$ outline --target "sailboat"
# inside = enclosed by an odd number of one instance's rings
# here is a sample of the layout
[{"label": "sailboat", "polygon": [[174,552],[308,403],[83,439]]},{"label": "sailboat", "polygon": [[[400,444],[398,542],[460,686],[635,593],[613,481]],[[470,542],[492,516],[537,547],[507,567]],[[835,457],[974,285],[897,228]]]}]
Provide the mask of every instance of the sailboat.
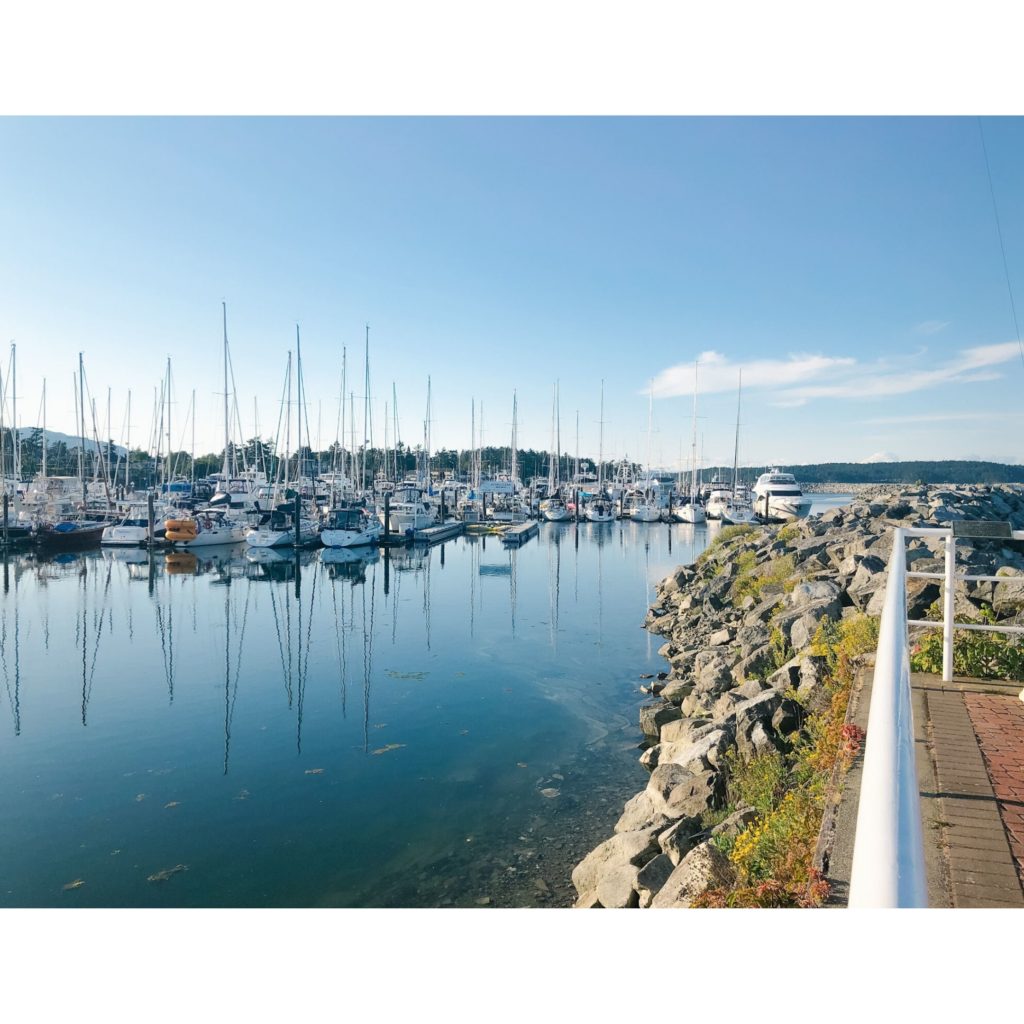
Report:
[{"label": "sailboat", "polygon": [[655,492],[655,485],[651,479],[651,440],[653,413],[653,380],[649,395],[649,409],[646,472],[643,493],[635,498],[631,510],[630,515],[633,520],[643,522],[659,522],[661,517],[661,508]]},{"label": "sailboat", "polygon": [[740,421],[740,408],[742,384],[742,370],[740,370],[739,379],[737,405],[737,415],[734,454],[733,481],[732,493],[724,504],[720,517],[725,524],[732,525],[744,525],[756,522],[756,517],[752,505],[739,485],[738,472],[738,445]]},{"label": "sailboat", "polygon": [[691,464],[691,484],[688,504],[683,505],[677,512],[682,522],[693,524],[700,524],[706,521],[705,510],[698,502],[697,471],[697,377],[699,361],[695,361],[693,412],[693,434]]},{"label": "sailboat", "polygon": [[[275,548],[291,546],[299,547],[317,543],[318,539],[314,523],[304,515],[301,494],[297,488],[291,491],[293,497],[291,501],[277,505],[261,524],[248,532],[245,537],[246,543],[252,548]],[[304,391],[301,364],[301,350],[298,324],[296,325],[297,401],[297,476],[301,477],[302,423],[304,412]],[[289,407],[291,389],[289,383]]]},{"label": "sailboat", "polygon": [[558,397],[558,385],[556,382],[553,400],[552,421],[552,453],[549,463],[548,498],[540,504],[541,517],[550,522],[562,522],[570,519],[571,514],[560,494],[560,411]]},{"label": "sailboat", "polygon": [[599,427],[599,449],[597,497],[591,500],[585,507],[585,515],[589,522],[604,523],[611,522],[614,517],[614,506],[605,493],[603,474],[604,465],[603,460],[603,424],[604,382],[602,378],[601,387],[600,416]]}]

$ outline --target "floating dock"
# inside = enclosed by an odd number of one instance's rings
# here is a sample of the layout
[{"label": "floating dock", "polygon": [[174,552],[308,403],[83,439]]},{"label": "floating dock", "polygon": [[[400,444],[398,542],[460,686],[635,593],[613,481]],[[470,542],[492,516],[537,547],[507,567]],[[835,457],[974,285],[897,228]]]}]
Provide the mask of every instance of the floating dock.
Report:
[{"label": "floating dock", "polygon": [[505,531],[502,537],[503,544],[519,546],[538,533],[538,525],[536,521],[529,521],[511,526]]},{"label": "floating dock", "polygon": [[418,542],[436,543],[461,534],[465,531],[465,524],[459,520],[414,531],[413,539]]}]

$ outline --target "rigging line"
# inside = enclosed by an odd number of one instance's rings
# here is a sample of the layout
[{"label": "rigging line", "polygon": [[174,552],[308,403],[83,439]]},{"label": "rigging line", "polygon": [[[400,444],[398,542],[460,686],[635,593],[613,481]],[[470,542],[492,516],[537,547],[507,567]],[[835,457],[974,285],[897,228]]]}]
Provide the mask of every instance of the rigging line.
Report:
[{"label": "rigging line", "polygon": [[282,668],[283,677],[290,707],[291,704],[290,661],[290,656],[288,666],[285,662],[284,647],[282,638],[275,594],[272,584],[270,592],[277,639]]},{"label": "rigging line", "polygon": [[1021,338],[1013,294],[998,210],[981,117],[979,116],[977,120],[986,170],[1000,250],[1010,303],[1012,316],[1022,363],[1024,366],[1024,343]]},{"label": "rigging line", "polygon": [[[98,628],[96,630],[96,634],[93,653],[90,665],[89,672],[88,692],[87,701],[91,698],[91,692],[94,677],[99,646],[103,632],[104,620],[101,609]],[[112,568],[112,562],[108,567],[108,571],[103,593],[103,601],[105,605],[109,596]]]}]

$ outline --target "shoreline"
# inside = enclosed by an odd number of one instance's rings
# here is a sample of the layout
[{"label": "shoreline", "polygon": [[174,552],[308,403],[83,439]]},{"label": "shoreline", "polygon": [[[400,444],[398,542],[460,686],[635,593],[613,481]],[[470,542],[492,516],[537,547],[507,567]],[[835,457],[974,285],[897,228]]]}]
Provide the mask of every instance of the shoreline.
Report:
[{"label": "shoreline", "polygon": [[[870,624],[881,611],[893,526],[944,526],[961,519],[1010,521],[1016,529],[1024,529],[1024,490],[1014,485],[959,487],[862,485],[849,503],[789,524],[724,530],[696,563],[680,566],[659,584],[643,626],[666,639],[660,650],[667,668],[642,689],[652,698],[640,709],[640,728],[646,747],[639,760],[648,773],[646,786],[626,803],[610,837],[589,852],[572,871],[577,907],[686,907],[738,884],[735,845],[750,843],[765,812],[735,802],[731,784],[747,767],[783,760],[806,743],[807,723],[823,710],[836,688],[830,674],[834,665],[821,649],[822,635],[858,634],[858,655],[871,653]],[[993,573],[1000,565],[1011,575],[1006,583],[960,583],[956,593],[956,613],[977,616],[985,605],[1002,621],[1024,622],[1024,552],[989,541],[959,543],[959,563],[973,573]],[[907,584],[910,618],[923,618],[940,594],[938,581],[915,578]],[[942,571],[942,556],[916,538],[907,550],[916,571]]]}]

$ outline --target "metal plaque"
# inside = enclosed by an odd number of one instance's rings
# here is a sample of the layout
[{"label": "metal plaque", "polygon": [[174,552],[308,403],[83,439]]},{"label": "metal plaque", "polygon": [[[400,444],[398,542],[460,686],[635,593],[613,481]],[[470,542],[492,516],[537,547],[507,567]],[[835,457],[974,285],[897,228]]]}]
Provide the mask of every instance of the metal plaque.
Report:
[{"label": "metal plaque", "polygon": [[951,525],[954,538],[985,539],[991,539],[1008,540],[1012,539],[1012,527],[1009,522],[987,521],[953,521]]}]

